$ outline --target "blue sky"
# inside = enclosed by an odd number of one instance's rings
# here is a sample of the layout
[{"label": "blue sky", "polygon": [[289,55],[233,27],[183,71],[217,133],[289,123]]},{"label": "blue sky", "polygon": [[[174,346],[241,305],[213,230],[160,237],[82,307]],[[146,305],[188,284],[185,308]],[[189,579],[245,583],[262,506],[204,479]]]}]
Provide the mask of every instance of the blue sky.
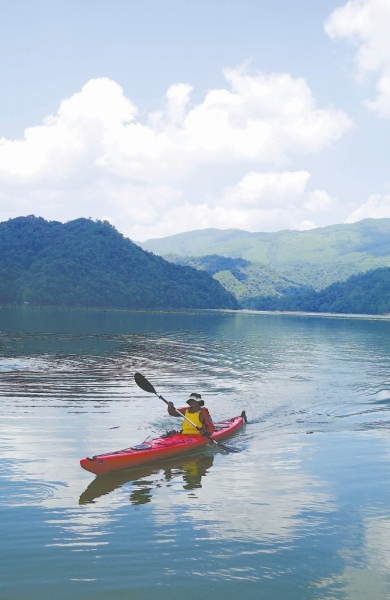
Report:
[{"label": "blue sky", "polygon": [[12,3],[0,0],[1,16],[0,55],[0,220],[31,214],[64,221],[82,216],[108,220],[127,236],[139,240],[210,227],[266,231],[304,229],[372,217],[390,217],[389,134],[390,104],[390,0],[315,1],[311,0],[87,0],[16,0]]}]

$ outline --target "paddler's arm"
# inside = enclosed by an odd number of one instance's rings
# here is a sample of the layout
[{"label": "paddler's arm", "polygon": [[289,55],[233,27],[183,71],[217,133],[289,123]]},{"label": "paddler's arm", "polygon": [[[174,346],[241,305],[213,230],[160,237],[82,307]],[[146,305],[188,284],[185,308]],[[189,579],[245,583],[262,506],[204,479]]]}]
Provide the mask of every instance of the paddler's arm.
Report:
[{"label": "paddler's arm", "polygon": [[171,402],[168,402],[168,406],[167,409],[170,416],[178,417],[180,416],[178,413],[184,414],[187,409],[185,408],[186,407],[177,409],[173,406],[175,405]]},{"label": "paddler's arm", "polygon": [[212,422],[209,414],[207,409],[205,408],[200,411],[199,419],[202,424],[202,428],[201,432],[202,434],[211,435],[215,430],[215,428]]},{"label": "paddler's arm", "polygon": [[199,432],[203,435],[209,435],[209,434],[205,418],[202,412],[201,412],[199,416],[199,419],[202,424],[202,428]]}]

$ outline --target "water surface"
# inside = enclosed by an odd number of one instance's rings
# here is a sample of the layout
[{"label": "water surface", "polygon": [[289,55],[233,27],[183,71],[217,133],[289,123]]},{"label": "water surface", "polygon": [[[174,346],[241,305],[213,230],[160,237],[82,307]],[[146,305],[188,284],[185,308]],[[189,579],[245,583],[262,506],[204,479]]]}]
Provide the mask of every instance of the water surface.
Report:
[{"label": "water surface", "polygon": [[[389,467],[390,463],[390,324],[389,320],[203,311],[168,313],[43,310],[0,308],[1,483],[0,510],[2,533],[0,597],[8,600],[53,598],[61,600],[183,598],[270,599],[380,599],[389,597],[390,541]],[[247,411],[249,423],[233,442],[242,452],[226,455],[211,449],[200,455],[96,479],[79,467],[79,458],[139,443],[178,426],[178,421],[166,414],[165,404],[136,387],[132,375],[138,370],[148,377],[160,393],[181,407],[191,392],[200,391],[216,421]]]}]

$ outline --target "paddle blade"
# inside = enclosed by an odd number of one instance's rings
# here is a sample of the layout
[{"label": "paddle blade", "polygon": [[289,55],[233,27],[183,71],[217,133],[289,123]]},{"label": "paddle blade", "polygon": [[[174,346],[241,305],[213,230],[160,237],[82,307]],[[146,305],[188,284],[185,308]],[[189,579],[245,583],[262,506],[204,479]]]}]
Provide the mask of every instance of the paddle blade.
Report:
[{"label": "paddle blade", "polygon": [[241,452],[241,449],[240,449],[236,447],[228,446],[224,444],[219,443],[220,448],[226,452],[229,453],[236,453]]},{"label": "paddle blade", "polygon": [[145,391],[149,393],[157,394],[153,386],[152,385],[144,376],[137,372],[134,376],[135,381],[138,386]]}]

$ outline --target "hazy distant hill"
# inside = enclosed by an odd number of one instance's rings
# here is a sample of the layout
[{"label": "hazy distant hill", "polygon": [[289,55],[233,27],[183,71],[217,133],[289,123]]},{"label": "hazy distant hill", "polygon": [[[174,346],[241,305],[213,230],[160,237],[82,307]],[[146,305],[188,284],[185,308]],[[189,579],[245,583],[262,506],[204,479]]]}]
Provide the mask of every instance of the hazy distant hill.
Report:
[{"label": "hazy distant hill", "polygon": [[5,303],[28,303],[46,306],[82,306],[108,308],[237,308],[236,299],[207,273],[190,267],[177,266],[143,250],[121,234],[107,222],[78,219],[64,224],[31,216],[16,218],[0,223],[0,302]]},{"label": "hazy distant hill", "polygon": [[337,282],[319,292],[311,291],[294,294],[288,294],[282,297],[273,296],[252,298],[248,305],[252,308],[259,310],[273,310],[319,312],[341,313],[382,314],[390,312],[390,268],[381,268],[362,274],[351,276],[346,282]]},{"label": "hazy distant hill", "polygon": [[[184,233],[160,239],[150,240],[141,244],[143,248],[176,261],[178,256],[188,255],[192,258],[197,256],[216,255],[238,259],[244,259],[252,263],[259,263],[268,268],[274,279],[283,278],[298,285],[310,286],[317,290],[324,288],[336,281],[345,280],[351,275],[385,266],[390,266],[390,219],[366,219],[357,223],[337,225],[305,231],[293,231],[287,230],[274,233],[252,233],[239,230],[225,230],[209,229]],[[215,277],[220,278],[216,272]]]},{"label": "hazy distant hill", "polygon": [[366,219],[356,223],[335,225],[304,231],[285,230],[274,233],[253,233],[235,229],[227,230],[209,229],[186,232],[158,239],[151,239],[138,245],[159,255],[171,254],[201,256],[213,254],[256,261],[271,265],[290,263],[296,260],[303,260],[313,263],[332,261],[337,258],[348,260],[357,254],[372,257],[390,256],[390,219]]}]

